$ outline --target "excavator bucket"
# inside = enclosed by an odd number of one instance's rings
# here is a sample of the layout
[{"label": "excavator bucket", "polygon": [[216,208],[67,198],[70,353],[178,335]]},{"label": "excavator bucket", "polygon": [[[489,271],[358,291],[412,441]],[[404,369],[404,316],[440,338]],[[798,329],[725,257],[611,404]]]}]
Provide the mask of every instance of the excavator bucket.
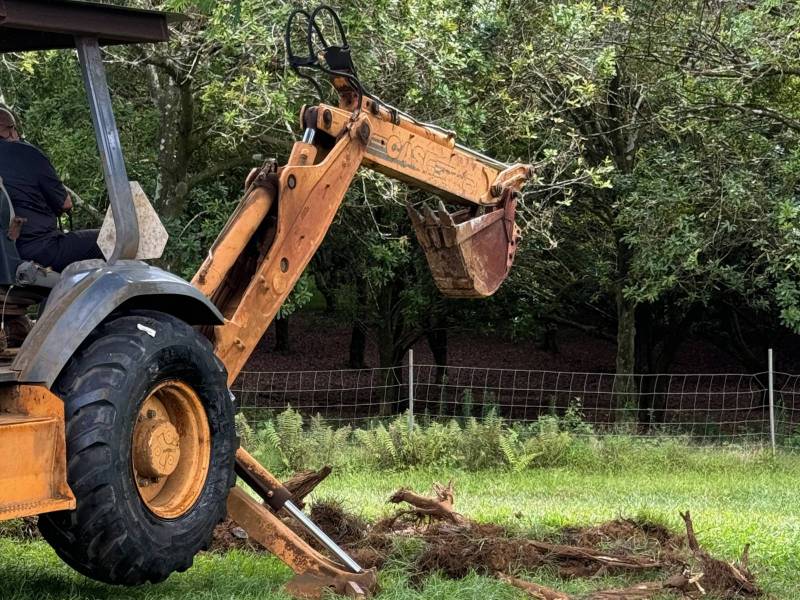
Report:
[{"label": "excavator bucket", "polygon": [[513,190],[505,189],[500,204],[479,215],[471,208],[463,209],[451,214],[440,200],[437,212],[424,205],[421,213],[409,204],[407,209],[419,241],[424,250],[436,285],[445,296],[457,298],[484,298],[494,294],[509,274],[515,256],[519,233],[515,222],[516,196]]}]

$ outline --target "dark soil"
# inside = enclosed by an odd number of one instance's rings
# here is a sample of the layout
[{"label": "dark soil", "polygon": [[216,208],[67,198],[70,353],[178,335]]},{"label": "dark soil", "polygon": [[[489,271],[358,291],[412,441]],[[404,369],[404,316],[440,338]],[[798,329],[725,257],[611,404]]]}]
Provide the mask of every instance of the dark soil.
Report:
[{"label": "dark soil", "polygon": [[[544,351],[535,340],[514,340],[466,327],[449,332],[448,363],[452,365],[479,366],[489,368],[579,372],[615,372],[615,346],[612,342],[594,337],[573,329],[560,329],[557,335],[558,352]],[[251,357],[245,370],[260,371],[334,370],[347,368],[351,329],[349,325],[320,313],[307,311],[292,315],[290,323],[291,350],[287,353],[275,353],[275,326],[271,326]],[[746,371],[740,363],[711,344],[700,339],[688,338],[682,346],[670,371],[677,373],[734,373]],[[417,364],[434,364],[433,354],[424,339],[413,346]],[[379,367],[377,347],[372,336],[367,336],[366,367]],[[778,370],[791,371],[793,363],[775,364]],[[782,356],[781,360],[789,360],[788,356]]]},{"label": "dark soil", "polygon": [[[421,550],[409,567],[412,581],[420,582],[432,573],[439,573],[449,578],[460,579],[473,572],[489,576],[530,572],[540,568],[547,568],[565,578],[583,578],[617,574],[646,575],[658,581],[651,584],[632,587],[630,592],[615,590],[596,594],[591,598],[650,598],[643,592],[651,586],[654,590],[670,589],[670,580],[687,578],[687,568],[695,563],[685,534],[671,531],[659,524],[627,519],[619,519],[599,525],[580,528],[567,528],[548,541],[536,540],[497,525],[468,522],[457,525],[449,523],[423,523],[410,517],[386,518],[372,524],[348,514],[338,502],[321,502],[311,507],[311,514],[315,521],[360,564],[366,568],[382,568],[394,551],[394,541],[400,538],[413,538],[422,542]],[[260,549],[255,545],[231,535],[232,523],[219,527],[213,548]],[[717,573],[708,572],[703,580],[708,590],[717,592],[723,598],[741,597],[741,589],[734,591],[729,581]],[[696,597],[691,594],[683,595],[676,591],[677,597]],[[308,541],[319,550],[318,544]]]},{"label": "dark soil", "polygon": [[266,550],[260,544],[249,538],[244,530],[239,527],[235,522],[227,518],[215,528],[212,539],[211,545],[208,550],[211,552],[216,552],[220,553],[232,550],[243,550],[261,552]]},{"label": "dark soil", "polygon": [[601,549],[606,549],[614,552],[646,554],[653,556],[660,556],[666,553],[684,551],[686,546],[686,535],[674,533],[662,525],[646,521],[627,519],[618,519],[600,525],[581,528],[567,528],[562,531],[561,536],[562,543],[578,546],[585,546]]},{"label": "dark soil", "polygon": [[[491,409],[514,421],[531,422],[546,414],[562,415],[577,401],[584,417],[599,433],[620,425],[618,386],[614,373],[615,345],[570,329],[559,333],[559,352],[544,351],[532,340],[513,341],[463,328],[450,333],[447,369],[437,368],[425,340],[415,345],[415,413],[439,417],[484,417]],[[247,417],[257,422],[274,410],[283,410],[289,405],[308,417],[320,414],[330,422],[351,424],[364,419],[400,414],[407,409],[406,368],[347,370],[350,327],[316,313],[303,313],[291,317],[292,353],[274,353],[274,331],[270,329],[253,354],[233,388]],[[746,369],[705,341],[688,339],[670,370],[686,375],[646,375],[637,379],[643,421],[652,409],[654,431],[666,431],[705,440],[764,435],[770,428],[765,376],[738,375]],[[791,431],[791,423],[800,422],[800,411],[792,410],[800,401],[800,377],[776,375],[776,404],[787,407],[784,426]],[[368,367],[378,367],[375,343],[369,342],[366,355]],[[642,432],[650,431],[642,422]]]}]

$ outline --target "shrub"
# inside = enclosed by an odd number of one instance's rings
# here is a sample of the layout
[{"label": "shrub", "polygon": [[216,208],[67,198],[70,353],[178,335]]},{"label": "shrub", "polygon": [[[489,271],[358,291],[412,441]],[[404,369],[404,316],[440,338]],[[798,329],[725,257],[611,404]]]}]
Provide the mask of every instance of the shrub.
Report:
[{"label": "shrub", "polygon": [[351,427],[333,428],[319,416],[312,418],[308,428],[304,430],[304,420],[301,414],[290,407],[264,423],[255,435],[259,457],[271,467],[295,471],[310,468],[318,468],[327,464],[342,466],[348,453]]},{"label": "shrub", "polygon": [[533,468],[571,468],[591,472],[628,469],[677,470],[696,468],[724,469],[732,463],[771,461],[771,453],[758,449],[730,448],[730,452],[711,451],[691,444],[691,438],[642,438],[629,435],[611,435],[601,438],[591,434],[591,427],[585,423],[578,401],[560,417],[554,414],[544,415],[531,424],[510,424],[491,409],[482,421],[472,416],[462,424],[455,418],[443,422],[419,419],[412,429],[407,414],[388,421],[376,421],[363,428],[333,427],[319,416],[307,420],[291,407],[263,423],[255,432],[242,421],[236,420],[244,445],[254,444],[254,453],[271,469],[285,472],[320,467],[326,463],[339,468],[401,469],[411,467],[443,467],[476,470],[505,468],[517,472]]}]

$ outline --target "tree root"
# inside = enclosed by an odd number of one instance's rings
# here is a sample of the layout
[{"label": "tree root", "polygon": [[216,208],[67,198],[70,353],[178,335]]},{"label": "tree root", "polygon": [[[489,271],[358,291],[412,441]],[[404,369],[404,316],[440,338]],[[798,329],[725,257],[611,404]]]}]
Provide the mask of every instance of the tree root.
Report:
[{"label": "tree root", "polygon": [[309,470],[299,472],[283,482],[284,487],[292,494],[294,503],[302,510],[305,506],[304,501],[305,497],[309,494],[325,479],[332,473],[332,467],[325,465],[319,471]]},{"label": "tree root", "polygon": [[[654,570],[668,566],[663,562],[647,557],[630,554],[622,555],[614,555],[597,550],[585,547],[552,544],[538,541],[529,541],[528,544],[543,554],[546,561],[556,563],[572,563],[576,566],[565,565],[560,569],[563,575],[575,576],[600,575],[607,571],[619,571]],[[591,569],[591,573],[586,573],[587,569]]]},{"label": "tree root", "polygon": [[703,585],[709,590],[726,598],[733,598],[743,596],[757,597],[762,593],[759,587],[754,583],[752,573],[748,570],[749,544],[745,546],[740,560],[737,564],[730,563],[714,558],[701,548],[696,537],[690,513],[680,513],[685,523],[687,534],[687,543],[695,559],[700,563],[703,573]]},{"label": "tree root", "polygon": [[537,600],[570,600],[570,597],[564,593],[538,584],[513,577],[503,573],[497,573],[495,576],[500,580],[523,591],[528,595]]},{"label": "tree root", "polygon": [[454,488],[452,480],[446,487],[436,482],[433,487],[434,497],[428,497],[420,495],[406,488],[402,488],[390,497],[389,502],[394,503],[406,503],[414,507],[409,510],[403,510],[397,513],[394,518],[395,521],[403,516],[412,515],[419,523],[424,520],[433,521],[443,521],[455,524],[462,524],[466,522],[463,516],[454,511]]}]

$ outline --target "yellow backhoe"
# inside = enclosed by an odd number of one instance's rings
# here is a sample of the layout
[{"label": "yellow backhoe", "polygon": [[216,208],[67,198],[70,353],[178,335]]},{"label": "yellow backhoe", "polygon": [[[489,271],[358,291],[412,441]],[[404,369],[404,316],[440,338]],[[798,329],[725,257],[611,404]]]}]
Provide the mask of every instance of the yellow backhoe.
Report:
[{"label": "yellow backhoe", "polygon": [[[237,444],[231,386],[322,241],[359,167],[369,168],[435,194],[441,199],[437,209],[407,209],[438,288],[447,296],[477,298],[492,295],[508,275],[519,238],[514,221],[517,195],[532,173],[529,165],[506,165],[457,144],[453,133],[418,121],[368,93],[359,81],[339,19],[329,7],[294,11],[287,27],[288,65],[319,87],[311,72],[324,72],[338,94],[338,105],[306,106],[301,113],[302,141],[296,142],[285,166],[269,161],[247,178],[246,191],[191,283],[137,259],[149,232],[128,181],[99,46],[167,41],[172,14],[65,0],[1,0],[0,5],[0,52],[77,47],[110,200],[114,235],[106,259],[73,263],[59,275],[20,258],[9,234],[16,226],[12,201],[0,185],[0,292],[3,304],[0,364],[0,520],[39,514],[40,532],[65,562],[83,574],[106,583],[129,585],[162,581],[173,572],[188,569],[196,553],[208,546],[214,528],[227,514],[296,572],[288,590],[299,597],[320,598],[325,590],[367,598],[376,588],[375,572],[363,570],[300,511],[283,485]],[[20,347],[6,334],[6,324],[23,317],[38,303],[39,315]],[[316,552],[277,515],[292,516],[327,552]],[[305,54],[296,56],[292,47],[293,31],[302,24]],[[337,43],[328,44],[319,21],[334,25]],[[462,207],[452,214],[443,202]]]}]

